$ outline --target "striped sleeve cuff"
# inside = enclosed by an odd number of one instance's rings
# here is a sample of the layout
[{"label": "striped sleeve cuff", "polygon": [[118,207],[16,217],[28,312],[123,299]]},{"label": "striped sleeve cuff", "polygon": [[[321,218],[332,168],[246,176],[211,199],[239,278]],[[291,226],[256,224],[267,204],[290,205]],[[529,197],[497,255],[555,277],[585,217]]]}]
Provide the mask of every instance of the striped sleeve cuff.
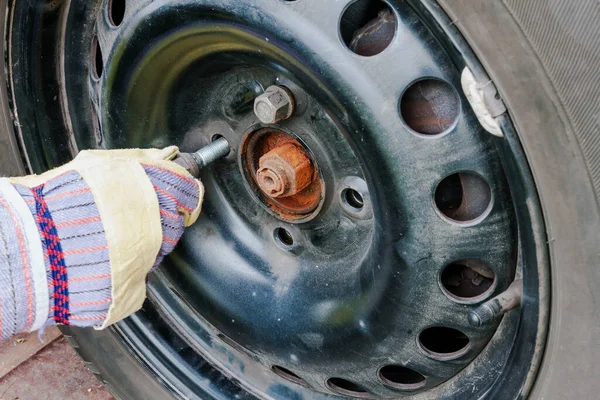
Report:
[{"label": "striped sleeve cuff", "polygon": [[112,300],[111,295],[112,282],[107,242],[97,207],[89,187],[76,171],[69,171],[50,180],[43,185],[32,188],[16,185],[16,189],[23,198],[36,222],[45,257],[45,269],[50,306],[46,318],[46,324],[57,323],[80,326],[100,326],[105,319]]},{"label": "striped sleeve cuff", "polygon": [[184,217],[179,211],[184,210],[191,214],[198,205],[199,199],[199,182],[192,178],[181,175],[173,171],[156,166],[143,164],[144,169],[155,189],[159,203],[162,229],[162,244],[156,261],[155,266],[159,264],[166,255],[172,252],[184,231],[185,227]]}]

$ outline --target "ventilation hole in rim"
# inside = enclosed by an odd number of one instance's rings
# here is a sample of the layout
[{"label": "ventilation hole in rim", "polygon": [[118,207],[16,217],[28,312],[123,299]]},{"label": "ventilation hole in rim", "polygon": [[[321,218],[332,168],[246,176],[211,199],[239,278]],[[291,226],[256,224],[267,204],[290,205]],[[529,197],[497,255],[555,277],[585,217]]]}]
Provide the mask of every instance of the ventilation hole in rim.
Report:
[{"label": "ventilation hole in rim", "polygon": [[423,387],[426,383],[426,377],[414,370],[400,365],[388,365],[380,369],[379,376],[383,383],[386,385],[396,389],[413,390]]},{"label": "ventilation hole in rim", "polygon": [[123,21],[126,7],[126,0],[109,0],[108,5],[108,14],[111,24],[116,27],[120,25]]},{"label": "ventilation hole in rim", "polygon": [[487,264],[479,260],[471,259],[456,261],[446,266],[443,270],[440,277],[442,285],[449,294],[459,299],[470,299],[479,297],[491,292],[495,279],[495,273]]},{"label": "ventilation hole in rim", "polygon": [[384,2],[380,0],[357,0],[348,7],[341,18],[340,25],[340,34],[344,43],[350,50],[359,55],[364,56],[373,56],[380,53],[388,47],[395,35],[397,23],[397,19],[395,14],[391,8]]},{"label": "ventilation hole in rim", "polygon": [[438,209],[443,215],[452,220],[460,222],[469,222],[475,220],[483,215],[490,206],[492,197],[490,188],[486,181],[480,176],[474,173],[466,172],[459,172],[451,175],[443,179],[438,185],[435,192],[435,203]]},{"label": "ventilation hole in rim", "polygon": [[361,194],[357,191],[351,188],[347,188],[342,191],[342,201],[344,205],[349,206],[352,210],[350,211],[361,211],[364,206],[364,200]]},{"label": "ventilation hole in rim", "polygon": [[361,386],[350,381],[342,378],[329,378],[327,382],[328,387],[334,392],[342,395],[356,397],[369,397],[369,393]]},{"label": "ventilation hole in rim", "polygon": [[100,45],[98,41],[97,36],[94,36],[92,40],[91,57],[91,69],[93,78],[97,80],[102,76],[103,70],[103,57]]},{"label": "ventilation hole in rim", "polygon": [[281,244],[285,247],[289,247],[293,246],[294,242],[294,241],[293,237],[289,231],[284,228],[279,227],[274,230],[274,237],[276,241],[277,242]]},{"label": "ventilation hole in rim", "polygon": [[96,140],[96,144],[97,146],[101,146],[103,141],[100,120],[94,106],[92,105],[91,109],[92,119],[93,128],[94,132],[94,136]]},{"label": "ventilation hole in rim", "polygon": [[279,376],[287,380],[292,382],[303,386],[308,387],[308,386],[307,382],[296,374],[285,368],[277,365],[273,365],[271,368],[272,371]]},{"label": "ventilation hole in rim", "polygon": [[435,355],[459,355],[468,348],[469,340],[465,334],[456,329],[445,327],[432,327],[423,330],[419,336],[419,341],[423,349]]},{"label": "ventilation hole in rim", "polygon": [[451,85],[439,79],[429,78],[431,79],[423,79],[413,83],[406,89],[401,98],[399,106],[401,116],[405,123],[413,130],[418,133],[425,135],[435,135],[445,132],[454,126],[460,114],[460,100],[456,91]]}]

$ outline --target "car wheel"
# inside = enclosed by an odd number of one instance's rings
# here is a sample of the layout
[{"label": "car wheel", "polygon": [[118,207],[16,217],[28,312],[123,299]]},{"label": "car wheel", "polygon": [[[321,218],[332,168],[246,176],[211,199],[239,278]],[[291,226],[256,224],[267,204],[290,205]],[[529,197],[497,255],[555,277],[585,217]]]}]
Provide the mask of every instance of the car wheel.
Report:
[{"label": "car wheel", "polygon": [[[598,197],[600,186],[600,86],[599,5],[592,1],[428,1],[206,0],[178,1],[121,0],[67,1],[16,0],[3,3],[5,36],[0,147],[4,156],[0,166],[5,174],[38,173],[68,161],[81,149],[177,146],[191,152],[221,136],[233,146],[230,155],[201,172],[207,191],[202,218],[187,231],[174,253],[149,277],[148,299],[141,311],[104,332],[66,327],[64,333],[89,366],[119,399],[199,398],[263,398],[302,399],[325,398],[592,398],[600,388],[594,373],[600,347],[598,251],[600,247]],[[470,317],[516,282],[522,293],[521,307],[475,325]],[[289,112],[266,124],[254,111],[254,100],[272,86],[292,97]],[[259,172],[268,157],[294,165],[283,193],[266,190]]]}]

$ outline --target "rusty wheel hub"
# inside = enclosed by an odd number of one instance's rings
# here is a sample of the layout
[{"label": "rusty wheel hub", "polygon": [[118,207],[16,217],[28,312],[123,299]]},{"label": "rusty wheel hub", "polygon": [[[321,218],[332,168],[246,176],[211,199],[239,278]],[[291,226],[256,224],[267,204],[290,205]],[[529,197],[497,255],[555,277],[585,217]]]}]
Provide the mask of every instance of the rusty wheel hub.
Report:
[{"label": "rusty wheel hub", "polygon": [[263,129],[249,135],[243,143],[241,151],[246,178],[263,204],[280,218],[286,221],[304,221],[312,215],[321,203],[324,185],[317,166],[306,147],[297,139],[285,133],[268,129]]}]

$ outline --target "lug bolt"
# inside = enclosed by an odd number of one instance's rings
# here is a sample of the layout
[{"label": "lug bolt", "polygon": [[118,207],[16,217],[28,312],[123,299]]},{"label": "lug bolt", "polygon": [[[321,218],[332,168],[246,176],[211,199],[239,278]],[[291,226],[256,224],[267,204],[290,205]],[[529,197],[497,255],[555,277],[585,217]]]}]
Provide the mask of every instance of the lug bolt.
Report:
[{"label": "lug bolt", "polygon": [[194,153],[178,153],[176,157],[173,161],[187,170],[193,177],[199,177],[201,170],[220,158],[225,157],[231,150],[229,143],[225,138],[221,137]]},{"label": "lug bolt", "polygon": [[224,137],[220,137],[208,145],[200,149],[196,152],[192,154],[199,168],[203,168],[215,161],[227,155],[230,151],[230,146],[228,142]]},{"label": "lug bolt", "polygon": [[259,168],[256,174],[256,181],[260,189],[268,196],[272,198],[280,198],[294,195],[304,189],[311,183],[314,171],[314,167],[305,150],[293,143],[285,143],[276,147],[262,156],[259,160]]},{"label": "lug bolt", "polygon": [[291,92],[286,88],[282,86],[276,86],[274,85],[267,88],[264,93],[256,97],[254,104],[254,113],[261,122],[265,124],[273,124],[290,117],[294,110],[295,101]]}]

